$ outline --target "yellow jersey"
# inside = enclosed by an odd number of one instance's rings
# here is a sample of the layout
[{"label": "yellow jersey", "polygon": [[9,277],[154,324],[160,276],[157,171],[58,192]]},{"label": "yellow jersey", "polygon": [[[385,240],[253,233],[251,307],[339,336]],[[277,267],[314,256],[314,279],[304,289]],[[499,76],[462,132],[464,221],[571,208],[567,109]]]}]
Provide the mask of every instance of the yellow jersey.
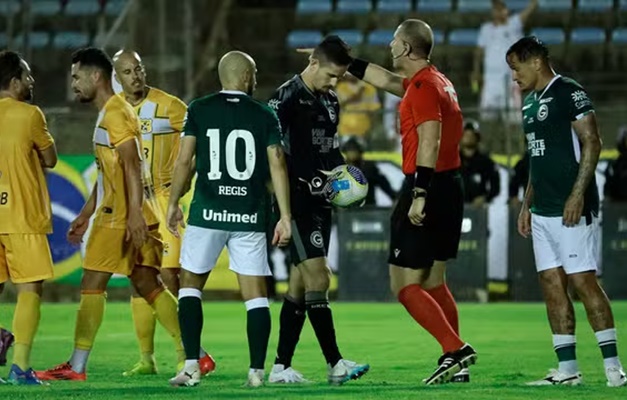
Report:
[{"label": "yellow jersey", "polygon": [[[143,144],[143,154],[149,167],[153,185],[158,194],[167,191],[171,183],[174,166],[179,150],[181,133],[183,129],[185,116],[187,109],[185,103],[176,97],[156,88],[149,88],[148,94],[144,100],[133,108],[139,117]],[[125,96],[121,92],[119,96]]]},{"label": "yellow jersey", "polygon": [[[107,102],[99,114],[93,138],[96,161],[98,172],[97,184],[98,190],[98,204],[94,224],[108,228],[125,229],[127,221],[127,190],[123,168],[120,157],[116,148],[129,140],[133,140],[137,143],[138,149],[142,148],[139,120],[132,107],[125,100],[118,96],[112,96]],[[154,209],[156,202],[143,156],[139,154],[142,161],[142,181],[144,188],[144,196],[143,211],[146,222],[150,227],[158,224]]]},{"label": "yellow jersey", "polygon": [[338,128],[338,133],[342,136],[356,136],[363,137],[369,135],[372,125],[372,113],[381,107],[376,88],[368,83],[361,81],[354,82],[344,81],[340,81],[335,90],[341,105],[340,120]]},{"label": "yellow jersey", "polygon": [[53,145],[54,141],[48,131],[45,118],[41,110],[36,106],[10,98],[2,98],[0,102],[0,234],[46,234],[52,232],[51,206],[45,178],[38,154],[38,150],[44,150]]}]

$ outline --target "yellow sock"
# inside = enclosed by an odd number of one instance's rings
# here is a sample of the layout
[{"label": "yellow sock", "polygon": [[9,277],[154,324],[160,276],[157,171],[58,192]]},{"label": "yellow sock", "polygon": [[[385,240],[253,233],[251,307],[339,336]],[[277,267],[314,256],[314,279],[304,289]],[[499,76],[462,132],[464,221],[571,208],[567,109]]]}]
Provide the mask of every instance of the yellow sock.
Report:
[{"label": "yellow sock", "polygon": [[138,340],[141,354],[143,359],[150,362],[154,353],[154,338],[156,322],[155,312],[150,304],[143,297],[131,297],[131,306],[135,330]]},{"label": "yellow sock", "polygon": [[40,296],[34,292],[20,292],[17,297],[17,302],[13,322],[13,332],[15,336],[15,343],[13,357],[13,363],[25,372],[30,366],[30,355],[32,343],[37,330],[40,318]]},{"label": "yellow sock", "polygon": [[106,300],[106,293],[95,291],[82,291],[76,324],[75,335],[75,348],[79,350],[91,350],[95,338],[102,321],[104,313]]},{"label": "yellow sock", "polygon": [[152,299],[151,305],[155,312],[156,317],[160,323],[173,338],[179,361],[185,360],[185,354],[182,343],[178,315],[178,304],[177,300],[168,289],[164,290],[160,290],[152,296],[149,296],[149,301]]}]

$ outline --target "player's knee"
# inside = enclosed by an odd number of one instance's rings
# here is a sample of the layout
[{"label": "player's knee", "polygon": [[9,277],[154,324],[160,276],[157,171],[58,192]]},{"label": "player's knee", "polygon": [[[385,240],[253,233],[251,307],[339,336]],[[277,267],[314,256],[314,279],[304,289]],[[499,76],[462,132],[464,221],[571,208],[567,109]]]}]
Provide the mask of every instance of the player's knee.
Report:
[{"label": "player's knee", "polygon": [[[141,267],[136,267],[130,277],[132,283],[138,294],[142,297],[146,298],[152,295],[157,291],[163,289],[163,287],[157,278],[158,274],[157,270],[151,268]],[[149,271],[152,269],[154,271]]]},{"label": "player's knee", "polygon": [[100,291],[104,292],[106,290],[108,282],[112,274],[104,272],[88,270],[83,270],[83,274],[81,282],[81,290],[84,291],[86,290],[91,291]]},{"label": "player's knee", "polygon": [[305,292],[316,291],[328,291],[330,287],[330,272],[328,273],[325,271],[318,274],[311,276],[307,276],[305,279]]},{"label": "player's knee", "polygon": [[568,279],[570,283],[577,293],[582,300],[593,297],[596,295],[603,295],[603,293],[598,282],[594,271],[570,275]]},{"label": "player's knee", "polygon": [[179,269],[161,269],[161,278],[164,284],[175,296],[179,289]]}]

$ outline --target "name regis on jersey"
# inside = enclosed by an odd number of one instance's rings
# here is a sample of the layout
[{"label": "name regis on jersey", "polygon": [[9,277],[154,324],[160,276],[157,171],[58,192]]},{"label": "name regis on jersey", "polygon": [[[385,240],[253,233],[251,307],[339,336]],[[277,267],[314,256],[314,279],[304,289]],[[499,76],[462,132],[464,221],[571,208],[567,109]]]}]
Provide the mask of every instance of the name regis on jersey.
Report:
[{"label": "name regis on jersey", "polygon": [[240,223],[255,224],[257,223],[258,215],[257,213],[252,214],[238,213],[229,213],[226,209],[221,212],[217,212],[211,209],[203,209],[203,219],[207,221],[222,222]]},{"label": "name regis on jersey", "polygon": [[246,187],[234,186],[224,186],[220,185],[218,189],[218,195],[231,196],[240,196],[242,197],[247,196],[247,189]]}]

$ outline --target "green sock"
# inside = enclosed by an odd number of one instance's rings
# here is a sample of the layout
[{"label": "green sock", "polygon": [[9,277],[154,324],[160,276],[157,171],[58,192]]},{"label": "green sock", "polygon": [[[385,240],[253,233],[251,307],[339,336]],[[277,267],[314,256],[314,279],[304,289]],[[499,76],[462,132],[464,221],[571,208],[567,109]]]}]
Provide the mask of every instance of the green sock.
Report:
[{"label": "green sock", "polygon": [[256,298],[245,302],[247,313],[247,333],[249,346],[250,364],[250,369],[256,369],[263,370],[264,368],[271,328],[271,320],[269,308],[269,304],[267,298]]},{"label": "green sock", "polygon": [[198,360],[200,351],[200,342],[203,324],[203,314],[201,297],[201,293],[199,290],[187,288],[181,288],[179,292],[179,296],[178,309],[179,322],[181,331],[181,337],[185,351],[186,359],[191,360]]}]

